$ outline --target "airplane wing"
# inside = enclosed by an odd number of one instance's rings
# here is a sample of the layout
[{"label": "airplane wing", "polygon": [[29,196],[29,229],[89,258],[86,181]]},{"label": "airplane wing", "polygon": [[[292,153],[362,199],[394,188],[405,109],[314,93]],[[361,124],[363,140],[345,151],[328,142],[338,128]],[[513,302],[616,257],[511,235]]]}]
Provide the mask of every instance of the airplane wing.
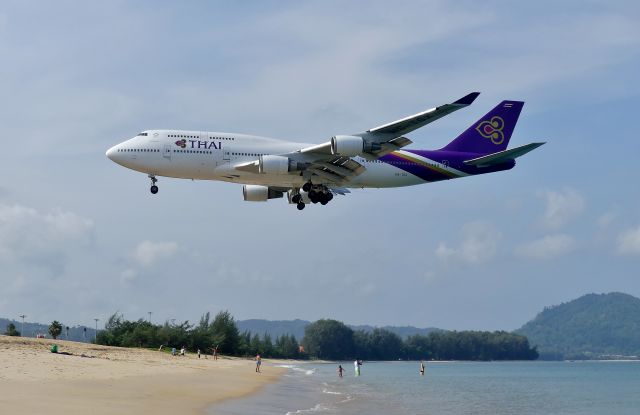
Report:
[{"label": "airplane wing", "polygon": [[[280,155],[287,158],[301,167],[301,174],[311,179],[315,176],[322,182],[339,186],[349,181],[349,179],[363,173],[366,169],[364,165],[355,160],[354,156],[359,156],[369,159],[376,159],[411,144],[411,140],[402,136],[423,126],[471,104],[478,96],[480,92],[473,92],[452,103],[443,105],[350,136],[333,136],[330,141],[298,150],[294,152]],[[244,163],[234,166],[239,170],[258,173],[260,169],[261,159]],[[342,142],[349,147],[349,151],[344,152],[339,150]]]},{"label": "airplane wing", "polygon": [[[363,156],[374,159],[390,153],[408,145],[413,142],[409,139],[402,136],[411,132],[447,115],[457,110],[465,107],[473,103],[475,99],[479,96],[480,92],[473,92],[452,103],[439,106],[368,130],[364,132],[345,137],[361,137],[365,143],[366,152]],[[334,154],[332,147],[332,141],[337,137],[343,136],[336,136],[330,141],[300,150],[301,153]]]},{"label": "airplane wing", "polygon": [[391,135],[394,137],[398,137],[402,135],[407,134],[432,122],[468,105],[472,104],[475,99],[479,96],[480,92],[473,92],[452,103],[443,105],[430,109],[421,112],[402,119],[367,130],[366,133],[377,135]]}]

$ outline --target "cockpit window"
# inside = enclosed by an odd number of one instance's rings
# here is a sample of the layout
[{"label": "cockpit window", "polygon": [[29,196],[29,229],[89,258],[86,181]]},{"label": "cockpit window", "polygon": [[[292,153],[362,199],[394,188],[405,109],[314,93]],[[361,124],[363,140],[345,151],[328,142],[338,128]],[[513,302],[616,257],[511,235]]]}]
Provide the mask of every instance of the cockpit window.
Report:
[{"label": "cockpit window", "polygon": [[148,133],[146,132],[142,132],[138,134],[136,135],[138,136],[148,136]]}]

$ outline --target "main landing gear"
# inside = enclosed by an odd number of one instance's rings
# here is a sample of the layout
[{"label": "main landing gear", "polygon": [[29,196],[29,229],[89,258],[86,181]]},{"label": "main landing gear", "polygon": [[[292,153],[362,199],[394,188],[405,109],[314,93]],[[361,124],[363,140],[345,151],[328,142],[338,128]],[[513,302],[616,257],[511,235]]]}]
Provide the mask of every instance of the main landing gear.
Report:
[{"label": "main landing gear", "polygon": [[159,189],[158,190],[158,186],[156,186],[156,184],[158,180],[155,176],[150,174],[149,177],[151,179],[151,183],[150,192],[153,194],[157,194]]},{"label": "main landing gear", "polygon": [[[334,196],[330,189],[323,185],[313,185],[311,182],[307,182],[302,186],[301,190],[306,193],[309,201],[314,204],[320,203],[321,205],[325,205],[331,201]],[[296,192],[291,198],[291,202],[296,204],[298,210],[303,210],[306,205],[302,194]]]}]

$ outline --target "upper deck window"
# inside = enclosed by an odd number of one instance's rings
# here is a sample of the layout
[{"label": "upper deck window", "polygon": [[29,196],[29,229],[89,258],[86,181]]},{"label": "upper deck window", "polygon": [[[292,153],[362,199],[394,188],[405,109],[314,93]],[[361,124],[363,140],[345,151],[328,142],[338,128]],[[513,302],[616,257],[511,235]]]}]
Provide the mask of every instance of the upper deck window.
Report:
[{"label": "upper deck window", "polygon": [[138,134],[136,135],[138,136],[148,136],[148,133],[146,132],[142,132]]}]

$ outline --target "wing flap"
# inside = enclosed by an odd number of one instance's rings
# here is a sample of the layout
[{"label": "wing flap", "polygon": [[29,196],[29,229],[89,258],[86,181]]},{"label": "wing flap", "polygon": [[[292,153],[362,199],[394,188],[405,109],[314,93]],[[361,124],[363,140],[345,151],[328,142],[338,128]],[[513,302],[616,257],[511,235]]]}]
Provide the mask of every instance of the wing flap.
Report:
[{"label": "wing flap", "polygon": [[401,136],[387,142],[380,144],[380,150],[372,151],[368,153],[375,159],[391,153],[400,149],[408,145],[414,143],[410,139]]},{"label": "wing flap", "polygon": [[533,143],[498,152],[477,158],[464,161],[464,164],[477,166],[478,167],[486,167],[497,164],[504,163],[526,154],[531,151],[545,144],[545,142],[536,142],[538,143]]},{"label": "wing flap", "polygon": [[346,181],[351,178],[363,173],[366,169],[362,164],[348,157],[333,157],[332,159],[325,161],[318,161],[311,164],[308,169],[311,173],[326,179],[337,183]]}]

